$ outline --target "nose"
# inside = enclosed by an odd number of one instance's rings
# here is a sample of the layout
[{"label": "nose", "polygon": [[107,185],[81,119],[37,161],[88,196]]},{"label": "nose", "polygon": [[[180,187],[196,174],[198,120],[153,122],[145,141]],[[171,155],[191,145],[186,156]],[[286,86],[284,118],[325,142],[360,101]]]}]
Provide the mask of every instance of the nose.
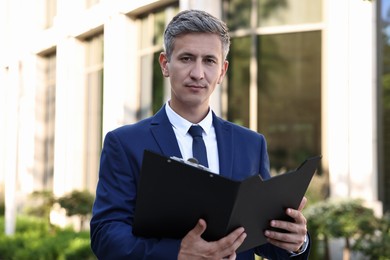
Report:
[{"label": "nose", "polygon": [[194,62],[193,66],[190,71],[190,76],[191,78],[196,80],[200,80],[204,78],[204,70],[203,65],[201,61],[198,61]]}]

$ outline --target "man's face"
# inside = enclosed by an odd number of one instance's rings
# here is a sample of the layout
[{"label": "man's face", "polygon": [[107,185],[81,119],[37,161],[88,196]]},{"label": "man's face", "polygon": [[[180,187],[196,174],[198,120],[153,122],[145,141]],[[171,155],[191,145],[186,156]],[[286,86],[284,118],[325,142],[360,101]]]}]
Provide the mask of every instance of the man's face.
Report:
[{"label": "man's face", "polygon": [[215,34],[207,33],[189,33],[175,38],[174,46],[170,61],[163,52],[160,56],[160,62],[164,77],[170,77],[171,89],[171,106],[179,110],[189,108],[196,109],[200,108],[201,110],[208,109],[210,96],[214,90],[217,84],[220,84],[228,68],[228,62],[223,59],[222,52],[222,44],[219,37]]}]

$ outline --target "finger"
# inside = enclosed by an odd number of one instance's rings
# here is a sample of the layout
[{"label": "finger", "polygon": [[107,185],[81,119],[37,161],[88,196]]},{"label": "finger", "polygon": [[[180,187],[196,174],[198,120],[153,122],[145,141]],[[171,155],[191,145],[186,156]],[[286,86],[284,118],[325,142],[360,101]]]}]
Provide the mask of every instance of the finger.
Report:
[{"label": "finger", "polygon": [[305,237],[306,234],[301,233],[287,232],[279,232],[270,230],[266,230],[265,232],[265,236],[268,238],[269,238],[277,240],[284,242],[291,243],[298,243],[298,244],[304,241]]},{"label": "finger", "polygon": [[228,245],[230,244],[221,245],[221,255],[227,255],[226,259],[236,259],[236,251],[240,246],[243,242],[247,234],[243,233],[233,242],[233,244]]},{"label": "finger", "polygon": [[276,246],[292,251],[297,251],[301,246],[304,242],[304,241],[306,234],[290,233],[278,232],[267,230],[265,231],[265,235],[267,238],[268,242]]},{"label": "finger", "polygon": [[[283,233],[281,234],[290,233],[298,233],[300,228],[303,228],[303,225],[301,224],[293,223],[295,222],[285,221],[273,220],[270,222],[270,226],[278,229],[288,231],[286,232],[282,232],[274,231],[272,232],[279,233]],[[302,225],[302,227],[300,226],[301,225]],[[270,231],[272,231],[271,229]]]},{"label": "finger", "polygon": [[290,209],[290,208],[286,210],[286,214],[294,219],[294,222],[298,224],[305,224],[306,226],[306,219],[302,213],[301,211],[292,209]]},{"label": "finger", "polygon": [[207,227],[207,225],[205,221],[206,220],[200,219],[199,219],[196,225],[193,229],[193,234],[197,236],[201,236],[203,234]]},{"label": "finger", "polygon": [[302,211],[305,206],[307,202],[307,198],[305,197],[303,197],[299,207],[298,210],[298,211]]},{"label": "finger", "polygon": [[245,239],[247,235],[244,231],[244,227],[243,229],[242,227],[235,230],[227,236],[215,242],[219,245],[218,246],[222,249],[222,255],[227,255],[229,256],[235,253],[235,252],[243,242]]},{"label": "finger", "polygon": [[[300,235],[306,234],[307,230],[306,219],[301,212],[297,211],[293,213],[295,214],[288,214],[293,217],[295,221],[295,222],[277,220],[273,220],[270,222],[270,226],[276,228],[282,229],[292,233],[302,234]],[[299,213],[295,215],[296,212]]]},{"label": "finger", "polygon": [[236,253],[234,252],[233,254],[229,256],[228,260],[235,260],[236,258]]},{"label": "finger", "polygon": [[240,235],[234,242],[232,246],[232,247],[234,251],[235,252],[241,245],[244,241],[247,236],[247,234],[243,231]]},{"label": "finger", "polygon": [[265,235],[270,243],[288,250],[295,249],[291,251],[296,251],[303,243],[307,233],[307,229],[306,224],[301,223],[301,224],[294,223],[286,221],[271,221],[271,226],[277,228],[285,230],[289,232],[280,232],[269,230],[265,230]]},{"label": "finger", "polygon": [[238,244],[237,248],[244,240],[246,236],[246,233],[243,231],[245,231],[243,227],[239,227],[241,228],[238,228],[232,232],[227,236],[219,240],[218,243],[225,245],[227,246],[225,247],[230,247],[235,244],[236,245]]},{"label": "finger", "polygon": [[297,243],[291,243],[278,240],[270,238],[267,238],[268,243],[269,243],[276,246],[280,248],[282,248],[288,251],[292,251],[294,252],[299,250],[300,247],[301,249],[301,244]]}]

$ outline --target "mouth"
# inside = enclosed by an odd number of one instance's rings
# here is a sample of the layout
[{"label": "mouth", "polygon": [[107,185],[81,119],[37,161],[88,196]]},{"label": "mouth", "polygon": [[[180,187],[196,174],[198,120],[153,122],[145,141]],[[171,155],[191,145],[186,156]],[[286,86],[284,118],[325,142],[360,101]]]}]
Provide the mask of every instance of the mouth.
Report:
[{"label": "mouth", "polygon": [[207,87],[205,86],[199,85],[193,84],[195,85],[190,84],[185,86],[192,89],[204,89]]}]

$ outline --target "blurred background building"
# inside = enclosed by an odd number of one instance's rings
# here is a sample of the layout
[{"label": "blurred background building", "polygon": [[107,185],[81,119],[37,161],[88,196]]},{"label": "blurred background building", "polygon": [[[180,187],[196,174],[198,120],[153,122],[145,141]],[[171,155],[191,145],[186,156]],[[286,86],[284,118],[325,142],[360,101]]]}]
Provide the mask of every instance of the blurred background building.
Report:
[{"label": "blurred background building", "polygon": [[185,9],[202,9],[222,18],[230,28],[232,40],[228,75],[213,97],[212,106],[215,112],[225,118],[265,134],[267,139],[272,169],[277,172],[295,168],[307,157],[319,154],[323,156],[320,174],[327,176],[329,183],[329,197],[362,198],[379,213],[390,210],[390,104],[390,0],[178,0],[33,0],[0,0],[0,193],[5,194],[7,216],[20,210],[25,197],[36,190],[52,190],[57,197],[73,190],[88,190],[94,193],[97,181],[100,151],[105,134],[118,126],[135,122],[156,112],[169,97],[169,83],[162,76],[158,63],[158,56],[162,50],[162,35],[167,22],[179,11]]}]

